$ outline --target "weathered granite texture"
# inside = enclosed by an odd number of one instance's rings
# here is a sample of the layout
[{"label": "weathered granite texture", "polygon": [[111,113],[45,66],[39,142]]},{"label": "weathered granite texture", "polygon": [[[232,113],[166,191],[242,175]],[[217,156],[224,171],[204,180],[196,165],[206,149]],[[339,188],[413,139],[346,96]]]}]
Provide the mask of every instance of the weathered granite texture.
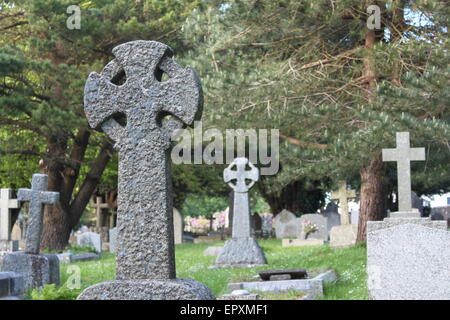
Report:
[{"label": "weathered granite texture", "polygon": [[115,280],[97,284],[86,289],[78,298],[78,300],[214,300],[215,298],[209,288],[196,281],[184,279],[171,279],[169,280]]},{"label": "weathered granite texture", "polygon": [[[245,158],[236,158],[224,171],[224,180],[234,191],[234,214],[233,221],[232,238],[226,242],[220,254],[217,258],[215,264],[216,267],[250,266],[267,264],[267,262],[263,252],[255,239],[251,238],[251,234],[250,211],[248,193],[249,190],[259,178],[259,171],[254,165]],[[245,180],[250,180],[250,183],[247,185]],[[247,164],[251,170],[246,170]],[[235,166],[237,170],[232,170]],[[234,185],[232,180],[236,180]]]},{"label": "weathered granite texture", "polygon": [[215,267],[251,267],[256,266],[263,265],[267,263],[265,256],[261,248],[255,239],[250,237],[246,238],[232,238],[225,242],[223,249],[220,254],[217,258],[215,262]]},{"label": "weathered granite texture", "polygon": [[0,254],[0,271],[5,272],[5,271],[17,273],[23,276],[25,290],[42,287],[47,284],[59,284],[60,280],[60,275],[59,260],[57,256],[53,254],[29,254],[21,252],[14,252],[10,253]]},{"label": "weathered granite texture", "polygon": [[22,188],[18,190],[18,201],[22,202],[29,201],[29,213],[28,226],[26,236],[26,244],[25,253],[38,254],[40,250],[40,242],[43,226],[43,204],[57,204],[59,201],[59,192],[51,192],[47,191],[48,187],[48,176],[44,174],[34,174],[32,178],[32,189],[26,189]]},{"label": "weathered granite texture", "polygon": [[450,256],[450,232],[433,228],[426,227],[416,224],[403,224],[389,228],[367,232],[367,254],[368,288],[371,299],[380,300],[450,300],[450,270],[449,266]]},{"label": "weathered granite texture", "polygon": [[[328,233],[327,222],[326,218],[319,214],[305,214],[300,217],[298,223],[297,238],[304,240],[309,239],[324,240],[328,240]],[[304,230],[304,223],[308,221],[317,226],[318,230],[308,234],[307,236]]]},{"label": "weathered granite texture", "polygon": [[297,238],[298,234],[298,218],[292,213],[287,210],[282,210],[275,218],[275,228],[276,238],[280,239],[291,238]]},{"label": "weathered granite texture", "polygon": [[331,229],[330,236],[330,247],[333,248],[352,246],[356,244],[357,235],[358,231],[358,226],[353,224],[348,224],[344,225],[336,226]]},{"label": "weathered granite texture", "polygon": [[382,155],[383,161],[397,161],[398,191],[398,195],[399,211],[411,211],[412,207],[411,173],[410,162],[413,161],[421,161],[425,160],[425,148],[410,148],[410,136],[409,132],[396,132],[396,141],[397,147],[394,149],[382,149]]},{"label": "weathered granite texture", "polygon": [[[200,82],[195,72],[190,68],[182,68],[171,58],[172,50],[164,44],[158,42],[138,40],[121,44],[113,49],[114,59],[100,73],[91,73],[85,85],[84,99],[85,113],[91,127],[100,128],[115,141],[115,147],[119,152],[118,205],[117,220],[117,259],[116,276],[119,281],[102,284],[87,289],[79,298],[98,298],[125,299],[161,297],[188,299],[194,296],[210,297],[200,292],[196,293],[189,290],[204,288],[201,284],[187,285],[182,281],[175,280],[175,267],[172,192],[170,157],[170,138],[174,130],[191,124],[202,116],[203,96]],[[160,82],[163,72],[169,76],[168,81]],[[165,116],[172,116],[167,122]],[[126,77],[125,83],[119,83]],[[122,121],[125,116],[126,124]]]},{"label": "weathered granite texture", "polygon": [[0,240],[0,252],[11,252],[18,251],[19,249],[19,241],[15,240]]}]

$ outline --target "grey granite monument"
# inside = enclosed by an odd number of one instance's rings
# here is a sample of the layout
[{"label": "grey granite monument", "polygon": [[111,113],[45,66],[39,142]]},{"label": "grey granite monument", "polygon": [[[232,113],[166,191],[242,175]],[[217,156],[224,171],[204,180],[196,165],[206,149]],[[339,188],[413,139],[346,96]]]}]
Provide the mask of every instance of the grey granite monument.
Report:
[{"label": "grey granite monument", "polygon": [[[267,262],[263,252],[254,238],[251,237],[250,211],[248,193],[249,190],[259,178],[259,172],[257,168],[245,158],[237,158],[223,171],[224,180],[234,191],[234,212],[233,221],[232,238],[226,242],[223,249],[217,258],[215,264],[216,267],[248,267],[267,264]],[[250,184],[246,184],[246,180],[250,180]],[[247,164],[251,170],[246,170]],[[235,166],[236,170],[232,170]]]},{"label": "grey granite monument", "polygon": [[402,224],[391,227],[370,232],[368,236],[367,246],[368,288],[370,298],[376,300],[450,300],[450,271],[449,267],[450,259],[450,232],[444,229],[440,230],[416,224]]},{"label": "grey granite monument", "polygon": [[288,239],[297,238],[298,234],[298,218],[291,212],[285,209],[284,208],[275,218],[275,231],[277,239]]},{"label": "grey granite monument", "polygon": [[17,200],[11,198],[12,194],[11,189],[2,188],[0,191],[0,251],[18,251],[19,242],[11,239],[11,209],[16,209],[20,207]]},{"label": "grey granite monument", "polygon": [[[119,153],[118,199],[117,226],[117,253],[116,280],[100,283],[86,289],[77,299],[116,299],[137,300],[214,299],[212,292],[204,285],[196,281],[176,278],[174,248],[172,189],[170,161],[170,138],[174,130],[181,128],[184,124],[190,125],[202,115],[203,96],[200,82],[195,72],[190,68],[183,68],[172,59],[172,50],[167,46],[159,42],[138,40],[122,44],[112,49],[115,59],[108,63],[100,74],[94,72],[90,74],[85,86],[85,94],[84,99],[85,113],[91,127],[100,129],[115,141],[115,147]],[[163,73],[169,76],[168,80],[160,81]],[[126,123],[120,120],[126,117]]]},{"label": "grey granite monument", "polygon": [[26,235],[26,241],[25,252],[14,252],[0,255],[0,271],[8,271],[17,273],[23,275],[25,289],[40,287],[46,284],[59,284],[59,260],[57,256],[53,254],[40,254],[40,243],[43,226],[43,204],[57,204],[59,201],[59,192],[47,192],[48,184],[48,176],[44,174],[34,174],[32,180],[32,189],[19,189],[18,194],[18,202],[30,201],[28,225]]}]

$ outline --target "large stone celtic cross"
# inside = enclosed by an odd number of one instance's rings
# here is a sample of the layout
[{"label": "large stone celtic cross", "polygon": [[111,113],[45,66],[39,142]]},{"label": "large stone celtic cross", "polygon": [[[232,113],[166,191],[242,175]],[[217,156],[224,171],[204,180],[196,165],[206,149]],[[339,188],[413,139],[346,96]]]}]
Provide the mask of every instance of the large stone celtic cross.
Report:
[{"label": "large stone celtic cross", "polygon": [[[259,178],[259,170],[246,158],[236,158],[223,172],[224,181],[234,190],[234,207],[233,214],[234,212],[232,234],[233,238],[244,237],[250,237],[251,230],[248,192],[249,190]],[[250,184],[246,184],[246,180],[250,180]],[[246,170],[247,164],[250,168],[250,170]],[[236,184],[233,184],[232,180],[236,180]],[[232,170],[235,166],[237,170]]]},{"label": "large stone celtic cross", "polygon": [[[133,41],[115,47],[112,52],[116,58],[109,63],[100,74],[91,72],[85,87],[85,113],[92,128],[100,128],[115,141],[115,147],[119,152],[118,211],[117,221],[118,229],[117,269],[116,276],[118,280],[143,279],[155,279],[162,280],[175,278],[171,180],[169,156],[170,136],[173,130],[185,124],[190,125],[201,116],[203,99],[200,82],[195,72],[190,68],[182,68],[171,58],[172,52],[168,46],[154,41]],[[165,72],[170,78],[166,81],[161,81],[161,76]],[[165,122],[165,116],[171,116],[169,120]],[[124,83],[118,82],[125,77]]]}]

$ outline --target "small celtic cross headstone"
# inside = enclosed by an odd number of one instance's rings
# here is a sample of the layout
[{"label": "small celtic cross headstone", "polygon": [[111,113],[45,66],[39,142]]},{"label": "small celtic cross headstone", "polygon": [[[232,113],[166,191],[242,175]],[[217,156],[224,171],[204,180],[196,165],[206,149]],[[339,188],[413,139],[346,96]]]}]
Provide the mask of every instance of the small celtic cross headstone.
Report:
[{"label": "small celtic cross headstone", "polygon": [[48,176],[44,174],[34,174],[32,178],[32,185],[31,189],[26,189],[22,188],[18,190],[18,201],[23,202],[27,201],[30,202],[29,207],[29,214],[28,225],[26,235],[26,245],[25,252],[27,253],[38,254],[40,250],[40,243],[43,226],[43,204],[55,204],[59,202],[59,192],[51,192],[47,191],[48,187]]},{"label": "small celtic cross headstone", "polygon": [[410,148],[410,136],[409,132],[396,132],[396,141],[397,147],[394,149],[382,149],[382,157],[383,161],[397,161],[398,191],[398,200],[399,206],[398,210],[401,212],[405,212],[412,211],[411,175],[410,161],[425,161],[425,148]]},{"label": "small celtic cross headstone", "polygon": [[266,259],[263,252],[256,241],[251,236],[251,229],[249,200],[248,193],[249,190],[259,178],[259,172],[257,168],[245,158],[236,158],[224,171],[223,176],[226,183],[234,190],[233,221],[232,238],[226,242],[223,249],[217,258],[215,264],[216,267],[248,267],[266,264]]},{"label": "small celtic cross headstone", "polygon": [[[197,282],[191,280],[175,279],[174,235],[173,222],[172,188],[170,164],[170,138],[174,130],[190,124],[201,117],[203,101],[203,96],[199,79],[193,69],[180,67],[172,58],[172,50],[167,46],[159,42],[138,40],[121,44],[113,49],[114,59],[99,73],[91,73],[85,85],[85,113],[91,127],[101,129],[115,142],[115,147],[119,152],[119,168],[118,187],[116,280],[87,288],[78,299],[209,299],[213,297],[209,289]],[[167,74],[169,79],[161,82],[163,73]]]},{"label": "small celtic cross headstone", "polygon": [[[224,180],[234,191],[234,213],[233,222],[232,235],[234,238],[243,237],[250,237],[251,231],[250,214],[248,192],[249,190],[259,178],[259,173],[257,168],[245,158],[237,158],[223,171]],[[246,184],[246,180],[250,180],[250,184]],[[233,184],[232,180],[236,180],[236,184]],[[250,170],[246,170],[247,165],[249,166]],[[236,166],[236,170],[232,169]]]},{"label": "small celtic cross headstone", "polygon": [[356,195],[355,190],[347,190],[347,185],[346,181],[340,181],[339,183],[339,187],[338,191],[336,191],[332,192],[331,196],[332,200],[338,200],[341,211],[341,225],[345,225],[350,223],[349,214],[348,204],[348,200],[356,197]]}]

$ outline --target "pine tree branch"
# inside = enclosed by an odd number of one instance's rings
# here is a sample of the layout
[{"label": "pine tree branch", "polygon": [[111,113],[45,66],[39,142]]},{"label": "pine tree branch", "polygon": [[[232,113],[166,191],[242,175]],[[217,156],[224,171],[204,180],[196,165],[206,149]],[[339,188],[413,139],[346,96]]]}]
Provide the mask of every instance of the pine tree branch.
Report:
[{"label": "pine tree branch", "polygon": [[329,145],[316,143],[310,142],[302,141],[298,139],[291,137],[289,137],[280,133],[279,132],[279,137],[283,139],[292,144],[302,147],[306,147],[316,149],[325,150],[328,146]]}]

